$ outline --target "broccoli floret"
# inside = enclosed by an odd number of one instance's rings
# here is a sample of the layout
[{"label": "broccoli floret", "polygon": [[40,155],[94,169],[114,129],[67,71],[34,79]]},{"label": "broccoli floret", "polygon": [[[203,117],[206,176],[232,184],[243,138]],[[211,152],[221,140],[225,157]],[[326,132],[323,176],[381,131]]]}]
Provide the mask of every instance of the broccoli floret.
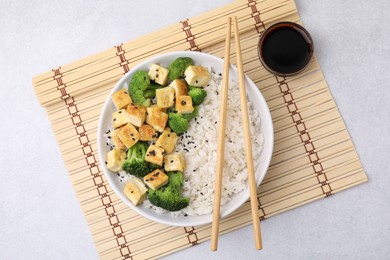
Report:
[{"label": "broccoli floret", "polygon": [[138,71],[136,72],[135,72],[129,84],[128,90],[131,97],[135,104],[140,105],[147,107],[150,106],[150,99],[145,97],[144,92],[149,88],[150,84],[150,78],[147,72],[145,71]]},{"label": "broccoli floret", "polygon": [[146,161],[145,160],[146,151],[149,145],[145,142],[137,142],[135,145],[128,149],[126,159],[121,166],[123,170],[124,170],[128,173],[138,177],[143,177],[147,174],[160,167],[157,166]]},{"label": "broccoli floret", "polygon": [[192,59],[188,57],[179,57],[172,62],[169,67],[169,79],[172,81],[183,76],[185,71],[186,70],[188,66],[192,65],[193,63]]},{"label": "broccoli floret", "polygon": [[205,99],[207,95],[207,91],[203,90],[205,89],[195,87],[193,86],[189,86],[189,89],[188,94],[192,99],[193,105],[200,105]]},{"label": "broccoli floret", "polygon": [[148,194],[148,198],[150,202],[154,205],[162,208],[169,211],[177,211],[182,209],[188,206],[189,202],[189,198],[183,197],[181,191],[183,180],[183,174],[180,172],[172,172],[168,173],[169,178],[169,184],[157,190],[149,189]]},{"label": "broccoli floret", "polygon": [[199,107],[197,106],[195,106],[193,112],[188,114],[183,114],[183,118],[187,119],[189,121],[196,117],[197,115],[198,117],[199,111]]},{"label": "broccoli floret", "polygon": [[189,127],[189,120],[185,119],[182,114],[172,113],[173,112],[169,113],[169,117],[168,124],[171,129],[177,134],[181,134],[187,131]]}]

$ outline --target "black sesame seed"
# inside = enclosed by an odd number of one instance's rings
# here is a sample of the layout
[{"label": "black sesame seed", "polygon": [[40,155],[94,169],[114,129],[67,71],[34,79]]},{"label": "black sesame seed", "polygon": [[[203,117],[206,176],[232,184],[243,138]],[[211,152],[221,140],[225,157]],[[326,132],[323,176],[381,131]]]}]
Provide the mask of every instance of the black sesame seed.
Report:
[{"label": "black sesame seed", "polygon": [[105,161],[105,164],[107,164],[107,161]]},{"label": "black sesame seed", "polygon": [[133,191],[130,192],[133,193]]},{"label": "black sesame seed", "polygon": [[125,91],[124,92],[125,94],[129,94]]},{"label": "black sesame seed", "polygon": [[166,135],[169,137],[170,137],[170,134]]},{"label": "black sesame seed", "polygon": [[133,138],[131,139],[134,141],[137,139]]},{"label": "black sesame seed", "polygon": [[208,140],[207,140],[204,142],[208,142]]},{"label": "black sesame seed", "polygon": [[196,147],[198,146],[194,146],[194,150]]},{"label": "black sesame seed", "polygon": [[148,153],[152,156],[155,156],[156,154],[155,150],[153,150]]},{"label": "black sesame seed", "polygon": [[157,79],[159,75],[157,73],[156,77]]},{"label": "black sesame seed", "polygon": [[193,172],[196,172],[196,169],[194,169]]},{"label": "black sesame seed", "polygon": [[111,139],[111,136],[106,137],[109,139]]},{"label": "black sesame seed", "polygon": [[182,104],[183,106],[186,105],[186,101],[182,100],[181,102],[181,106]]},{"label": "black sesame seed", "polygon": [[151,181],[152,181],[155,179],[153,178],[148,179]]},{"label": "black sesame seed", "polygon": [[119,114],[123,112],[122,111],[118,111]]},{"label": "black sesame seed", "polygon": [[217,124],[217,121],[215,121],[215,124]]},{"label": "black sesame seed", "polygon": [[119,172],[118,174],[117,172],[117,176],[120,176]]},{"label": "black sesame seed", "polygon": [[186,179],[185,182],[188,182],[188,179]]},{"label": "black sesame seed", "polygon": [[125,176],[121,176],[122,180],[124,177]]},{"label": "black sesame seed", "polygon": [[116,118],[114,118],[113,121],[116,121]]},{"label": "black sesame seed", "polygon": [[222,76],[222,73],[217,74],[220,76]]},{"label": "black sesame seed", "polygon": [[196,83],[198,83],[198,80],[196,80]]},{"label": "black sesame seed", "polygon": [[134,134],[132,133],[130,133],[130,136],[134,136]]},{"label": "black sesame seed", "polygon": [[107,146],[109,146],[109,143],[106,143]]},{"label": "black sesame seed", "polygon": [[188,215],[189,214],[184,214],[184,217],[187,217]]},{"label": "black sesame seed", "polygon": [[175,161],[171,160],[170,163],[173,163]]},{"label": "black sesame seed", "polygon": [[204,194],[201,192],[200,193],[203,197]]}]

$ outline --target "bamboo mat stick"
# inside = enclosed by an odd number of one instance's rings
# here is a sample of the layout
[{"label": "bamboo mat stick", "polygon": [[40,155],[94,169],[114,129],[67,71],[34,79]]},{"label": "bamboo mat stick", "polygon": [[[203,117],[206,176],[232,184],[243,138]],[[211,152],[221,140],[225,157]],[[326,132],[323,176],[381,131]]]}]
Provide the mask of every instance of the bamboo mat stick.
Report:
[{"label": "bamboo mat stick", "polygon": [[248,110],[247,103],[245,83],[244,74],[242,66],[242,60],[240,43],[238,26],[237,17],[233,17],[236,52],[237,59],[238,79],[240,91],[240,100],[241,106],[243,127],[245,144],[245,151],[247,168],[248,176],[248,182],[250,189],[250,197],[252,214],[252,218],[254,229],[255,241],[256,249],[261,251],[262,247],[262,242],[258,209],[257,198],[257,187],[254,173],[254,169],[252,153],[252,148],[250,135]]},{"label": "bamboo mat stick", "polygon": [[226,28],[227,27],[225,46],[224,65],[223,76],[222,89],[222,93],[220,107],[219,123],[218,136],[218,148],[217,153],[218,155],[216,165],[214,200],[213,217],[212,226],[211,249],[212,251],[216,251],[218,247],[218,235],[219,229],[220,209],[221,199],[222,177],[223,167],[224,163],[225,129],[226,125],[227,103],[227,99],[229,79],[230,57],[230,50],[231,28],[231,18],[228,16]]}]

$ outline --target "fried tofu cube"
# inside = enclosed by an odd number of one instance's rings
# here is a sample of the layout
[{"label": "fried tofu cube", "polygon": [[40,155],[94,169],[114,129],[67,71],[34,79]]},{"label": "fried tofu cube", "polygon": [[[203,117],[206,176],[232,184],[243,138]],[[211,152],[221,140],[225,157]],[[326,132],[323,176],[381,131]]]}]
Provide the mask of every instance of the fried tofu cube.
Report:
[{"label": "fried tofu cube", "polygon": [[171,130],[170,128],[166,128],[157,140],[156,143],[156,145],[162,147],[165,151],[166,153],[170,153],[174,151],[175,146],[178,139],[178,137],[176,133],[172,131]]},{"label": "fried tofu cube", "polygon": [[118,134],[120,130],[120,128],[118,129],[116,129],[111,132],[111,140],[112,140],[115,147],[116,148],[120,150],[125,150],[126,148],[126,147],[119,138],[118,135]]},{"label": "fried tofu cube", "polygon": [[147,150],[146,152],[145,161],[161,166],[163,165],[163,157],[164,149],[155,145],[150,145]]},{"label": "fried tofu cube", "polygon": [[129,116],[129,119],[130,123],[134,125],[134,126],[141,127],[143,124],[145,120],[146,116],[146,108],[142,106],[136,105],[131,105],[131,104],[127,106],[126,110]]},{"label": "fried tofu cube", "polygon": [[144,183],[150,188],[154,190],[156,190],[165,185],[168,183],[169,177],[162,171],[158,169],[157,169],[143,177]]},{"label": "fried tofu cube", "polygon": [[130,123],[130,116],[126,110],[127,109],[122,109],[112,113],[112,115],[113,127],[116,128],[120,127],[128,123]]},{"label": "fried tofu cube", "polygon": [[155,130],[159,132],[163,132],[167,123],[168,119],[168,114],[164,112],[159,108],[156,106],[151,106],[153,107],[148,107],[147,110],[146,123],[152,126]]},{"label": "fried tofu cube", "polygon": [[148,190],[140,179],[136,177],[133,177],[127,182],[123,191],[127,198],[136,206],[140,204],[146,199]]},{"label": "fried tofu cube", "polygon": [[156,89],[156,94],[157,106],[161,108],[165,108],[172,107],[174,104],[175,94],[175,90],[172,88],[174,87],[163,87],[165,88]]},{"label": "fried tofu cube", "polygon": [[178,171],[183,172],[185,169],[185,160],[183,154],[179,153],[171,153],[173,154],[169,154],[164,157],[164,167],[165,171]]},{"label": "fried tofu cube", "polygon": [[121,166],[124,161],[126,157],[126,153],[122,150],[121,150],[114,148],[114,149],[108,152],[106,161],[107,163],[107,169],[108,169],[113,172],[118,172],[121,170]]},{"label": "fried tofu cube", "polygon": [[126,107],[128,104],[132,103],[131,97],[130,96],[125,89],[122,89],[112,94],[111,97],[114,104],[117,109],[118,110],[119,110]]},{"label": "fried tofu cube", "polygon": [[175,108],[179,114],[188,114],[193,112],[194,110],[192,99],[190,96],[180,96],[176,98],[176,101]]},{"label": "fried tofu cube", "polygon": [[158,134],[155,129],[151,126],[147,124],[143,124],[138,130],[140,135],[140,140],[143,141],[153,141],[157,140],[158,136]]},{"label": "fried tofu cube", "polygon": [[199,87],[203,87],[207,85],[210,79],[210,75],[209,71],[205,68],[201,66],[196,66],[190,65],[185,71],[185,79],[188,84],[189,85]]},{"label": "fried tofu cube", "polygon": [[137,130],[132,124],[127,124],[119,130],[118,135],[118,137],[124,145],[128,148],[130,148],[138,142],[140,138],[139,132]]},{"label": "fried tofu cube", "polygon": [[152,64],[149,70],[148,74],[151,80],[154,80],[157,84],[164,85],[162,86],[166,85],[168,78],[169,71],[168,69],[156,64]]},{"label": "fried tofu cube", "polygon": [[169,86],[172,87],[175,91],[175,95],[176,97],[184,95],[188,95],[188,87],[186,81],[181,79],[175,79],[174,82],[173,80]]}]

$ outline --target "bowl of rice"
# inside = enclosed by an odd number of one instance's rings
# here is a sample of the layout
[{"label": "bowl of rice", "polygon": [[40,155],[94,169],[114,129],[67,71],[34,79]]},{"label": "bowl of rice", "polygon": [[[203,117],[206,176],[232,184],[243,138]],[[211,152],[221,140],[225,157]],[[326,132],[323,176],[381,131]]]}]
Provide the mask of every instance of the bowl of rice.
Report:
[{"label": "bowl of rice", "polygon": [[[99,121],[97,143],[100,162],[105,162],[107,153],[113,148],[107,135],[112,129],[112,114],[116,109],[111,100],[111,94],[128,87],[129,82],[136,71],[149,69],[152,64],[159,64],[167,66],[178,57],[190,57],[196,65],[201,65],[209,70],[211,77],[208,85],[204,88],[207,92],[207,96],[199,109],[199,114],[191,124],[187,132],[179,136],[175,149],[176,152],[183,152],[187,166],[183,174],[183,183],[182,192],[184,196],[189,198],[189,206],[179,211],[169,212],[153,205],[147,199],[140,205],[134,206],[123,192],[127,180],[132,177],[125,172],[113,173],[109,171],[104,163],[100,164],[109,184],[122,201],[132,209],[141,215],[153,221],[172,226],[197,226],[211,223],[214,196],[215,171],[217,156],[217,144],[219,109],[222,84],[223,59],[205,53],[188,51],[179,51],[166,53],[143,61],[133,68],[116,83],[104,104]],[[231,64],[229,74],[228,103],[223,176],[221,200],[221,218],[228,216],[249,200],[249,190],[245,157],[238,83],[237,82],[237,69]],[[263,179],[270,163],[273,149],[273,128],[271,114],[264,98],[259,90],[249,77],[245,76],[245,82],[247,91],[250,126],[256,181],[258,186]]]}]

